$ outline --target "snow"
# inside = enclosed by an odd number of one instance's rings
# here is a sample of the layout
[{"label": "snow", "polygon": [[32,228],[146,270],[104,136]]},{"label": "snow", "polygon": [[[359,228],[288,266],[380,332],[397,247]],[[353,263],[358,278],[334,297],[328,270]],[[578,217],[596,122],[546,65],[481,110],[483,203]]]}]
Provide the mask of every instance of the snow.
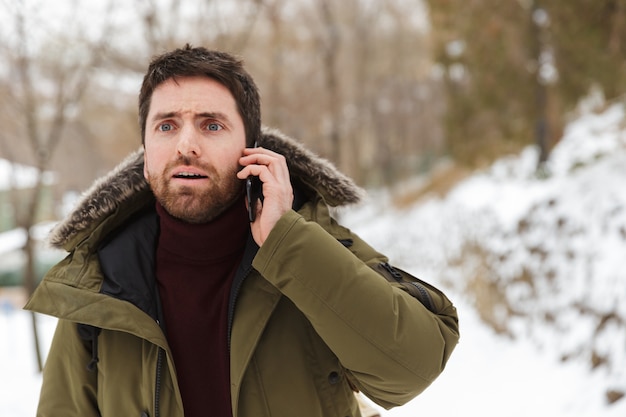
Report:
[{"label": "snow", "polygon": [[[5,254],[11,252],[21,249],[26,243],[27,235],[24,228],[17,228],[4,232],[0,232],[0,257]],[[45,222],[34,225],[31,229],[31,236],[36,240],[42,241],[53,227],[53,223],[49,222]]]},{"label": "snow", "polygon": [[34,186],[37,181],[37,168],[27,166],[11,162],[5,159],[0,158],[0,190],[7,190],[13,188],[29,188]]},{"label": "snow", "polygon": [[19,228],[0,233],[0,255],[5,253],[10,252],[21,249],[25,245],[27,238],[27,236],[24,229]]},{"label": "snow", "polygon": [[623,417],[626,407],[606,408],[603,402],[603,393],[598,386],[602,375],[589,375],[585,366],[579,363],[561,365],[548,355],[540,352],[531,344],[523,341],[514,343],[495,334],[481,323],[472,308],[461,304],[459,311],[462,326],[462,340],[452,356],[444,373],[422,394],[407,405],[385,412],[382,416],[411,417],[422,415],[457,416],[490,416],[525,417],[530,416]]},{"label": "snow", "polygon": [[[15,309],[6,298],[0,298],[0,376],[0,416],[5,417],[18,417],[35,416],[36,407],[41,381],[41,376],[38,372],[31,331],[32,325],[30,314],[24,311]],[[52,337],[56,319],[47,316],[37,315],[38,325],[41,330],[40,339],[42,350],[46,352]]]},{"label": "snow", "polygon": [[[622,260],[626,247],[626,196],[621,185],[626,183],[626,127],[623,104],[608,105],[600,111],[597,104],[583,108],[567,127],[564,137],[551,155],[544,178],[535,175],[536,149],[530,147],[519,154],[502,160],[462,182],[444,198],[433,197],[404,210],[393,206],[391,191],[374,192],[366,203],[341,213],[342,221],[382,252],[388,254],[394,264],[444,289],[456,304],[460,315],[461,341],[440,378],[408,405],[380,413],[385,417],[478,415],[484,416],[619,417],[626,416],[626,397],[608,405],[606,397],[607,390],[626,390],[626,309]],[[30,315],[10,303],[0,296],[0,417],[34,416],[41,378],[36,369],[30,334]],[[472,292],[472,280],[491,283],[501,298],[491,309]],[[46,350],[56,322],[53,317],[37,316],[43,333],[41,346]],[[593,369],[591,359],[595,354],[607,361]],[[533,286],[521,278],[525,270],[535,277]]]},{"label": "snow", "polygon": [[[38,170],[37,168],[12,162],[5,159],[0,158],[0,191],[15,189],[33,188],[36,183],[38,174]],[[47,170],[44,174],[43,179],[45,184],[52,184],[55,180],[55,175]]]}]

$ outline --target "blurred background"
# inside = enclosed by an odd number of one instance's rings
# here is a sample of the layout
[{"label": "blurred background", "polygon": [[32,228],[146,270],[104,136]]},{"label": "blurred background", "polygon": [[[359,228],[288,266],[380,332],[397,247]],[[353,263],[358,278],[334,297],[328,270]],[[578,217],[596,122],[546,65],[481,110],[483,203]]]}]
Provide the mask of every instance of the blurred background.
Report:
[{"label": "blurred background", "polygon": [[[490,175],[493,182],[525,180],[516,194],[548,184],[559,174],[553,156],[576,119],[619,107],[622,115],[609,122],[616,142],[599,152],[596,147],[568,161],[570,171],[626,149],[623,112],[626,89],[626,0],[422,0],[142,0],[130,2],[119,0],[0,0],[0,299],[7,309],[21,306],[47,269],[62,256],[41,244],[47,230],[66,213],[78,195],[140,145],[136,106],[139,83],[152,56],[188,43],[224,50],[241,57],[260,88],[264,124],[282,130],[332,162],[386,204],[339,214],[392,250],[395,245],[361,221],[368,216],[422,210],[433,198],[453,200],[452,192],[479,175]],[[626,380],[623,371],[626,348],[623,269],[601,268],[602,259],[570,250],[565,263],[576,268],[564,271],[546,267],[555,251],[588,229],[580,226],[550,247],[542,246],[546,239],[520,241],[538,230],[560,233],[568,227],[568,216],[558,218],[548,226],[541,215],[558,208],[560,200],[577,207],[583,197],[560,199],[546,193],[519,202],[494,189],[477,215],[460,216],[458,205],[427,220],[443,224],[423,245],[444,247],[445,256],[421,254],[434,280],[459,295],[493,333],[508,339],[537,334],[531,324],[537,321],[564,338],[560,313],[587,318],[581,340],[558,351],[556,362],[580,358],[589,368],[608,374],[601,401],[607,408],[625,402]],[[585,280],[602,279],[605,298],[591,305],[583,291],[549,307],[525,304],[529,293],[542,293],[548,302],[569,288],[568,280],[585,270]],[[593,201],[608,200],[607,209],[595,219],[604,225],[594,237],[599,243],[616,233],[622,246],[626,236],[626,219],[607,224],[607,216],[626,212],[624,193],[612,188]],[[484,208],[497,203],[506,218],[496,234],[493,225],[481,227],[480,218],[491,213]],[[585,149],[608,118],[578,142],[571,141],[568,149]],[[466,225],[461,237],[450,233],[454,223]],[[449,277],[443,270],[458,270],[464,282]],[[577,188],[583,196],[603,181]],[[481,237],[497,235],[503,239],[485,244]],[[480,196],[466,193],[463,207]],[[411,267],[411,255],[395,248]],[[625,174],[617,162],[611,176]],[[35,347],[47,348],[35,332]],[[538,345],[557,343],[538,336]],[[526,260],[510,265],[521,252]],[[46,353],[36,353],[39,368]],[[443,241],[455,240],[454,251]],[[511,323],[523,316],[525,325]],[[584,214],[575,221],[585,223]]]}]

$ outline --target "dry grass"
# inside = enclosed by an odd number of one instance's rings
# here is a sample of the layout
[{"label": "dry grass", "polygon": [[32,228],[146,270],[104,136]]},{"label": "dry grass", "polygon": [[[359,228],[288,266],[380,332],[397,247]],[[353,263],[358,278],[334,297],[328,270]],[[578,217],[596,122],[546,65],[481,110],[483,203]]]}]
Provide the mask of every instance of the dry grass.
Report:
[{"label": "dry grass", "polygon": [[399,208],[406,208],[418,202],[424,198],[432,196],[443,197],[461,181],[469,176],[472,172],[468,169],[454,164],[445,164],[447,165],[435,169],[427,179],[420,186],[411,188],[407,186],[407,189],[399,190],[393,200],[393,204]]},{"label": "dry grass", "polygon": [[474,306],[482,321],[494,330],[498,334],[510,337],[514,336],[508,327],[509,319],[517,314],[509,303],[504,288],[500,282],[495,278],[493,268],[489,259],[489,251],[476,242],[470,242],[465,245],[459,258],[451,261],[451,266],[463,268],[467,279],[464,291],[473,302]]}]

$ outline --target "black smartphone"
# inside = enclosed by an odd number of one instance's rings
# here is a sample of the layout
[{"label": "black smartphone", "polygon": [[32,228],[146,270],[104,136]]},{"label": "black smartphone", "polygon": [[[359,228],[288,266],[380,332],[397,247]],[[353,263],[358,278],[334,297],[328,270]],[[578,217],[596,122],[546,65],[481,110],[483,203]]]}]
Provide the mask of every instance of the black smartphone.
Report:
[{"label": "black smartphone", "polygon": [[[250,175],[246,180],[246,194],[248,202],[248,214],[250,222],[254,222],[256,218],[256,214],[257,202],[260,199],[263,203],[262,187],[262,183],[260,179],[256,176]],[[257,147],[257,143],[255,141],[254,147]]]}]

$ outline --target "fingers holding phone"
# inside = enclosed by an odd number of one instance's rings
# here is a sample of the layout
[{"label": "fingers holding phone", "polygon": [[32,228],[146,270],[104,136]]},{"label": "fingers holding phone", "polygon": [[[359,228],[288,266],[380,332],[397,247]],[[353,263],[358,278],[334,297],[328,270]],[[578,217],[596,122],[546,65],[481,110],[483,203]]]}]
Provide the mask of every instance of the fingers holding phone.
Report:
[{"label": "fingers holding phone", "polygon": [[290,180],[289,171],[284,156],[261,147],[245,148],[239,163],[243,167],[237,174],[238,178],[246,181],[246,193],[253,236],[260,247],[267,236],[281,216],[292,208],[293,200],[293,191]]}]

